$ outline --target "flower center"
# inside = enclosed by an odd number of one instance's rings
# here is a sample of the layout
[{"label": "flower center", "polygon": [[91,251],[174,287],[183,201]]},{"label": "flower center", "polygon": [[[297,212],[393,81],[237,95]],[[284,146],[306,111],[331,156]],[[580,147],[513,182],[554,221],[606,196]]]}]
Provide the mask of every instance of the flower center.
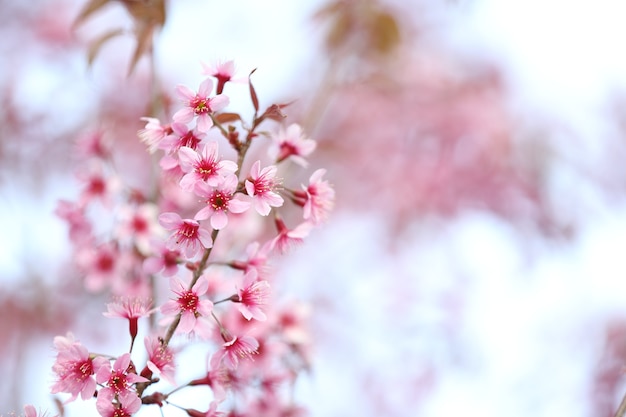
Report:
[{"label": "flower center", "polygon": [[181,310],[187,311],[191,311],[195,313],[199,300],[197,295],[191,291],[186,291],[181,294],[178,300],[179,305]]},{"label": "flower center", "polygon": [[230,199],[230,195],[227,194],[220,191],[216,191],[210,198],[208,202],[214,210],[218,211],[219,210],[226,210],[228,207],[228,203]]},{"label": "flower center", "polygon": [[179,139],[179,147],[181,147],[185,146],[190,148],[196,150],[200,142],[200,139],[195,136],[192,131],[189,131]]},{"label": "flower center", "polygon": [[206,114],[211,112],[210,104],[208,99],[196,97],[191,103],[191,108],[192,106],[196,115]]},{"label": "flower center", "polygon": [[176,233],[180,236],[176,243],[180,243],[181,240],[187,240],[195,238],[197,231],[199,226],[197,225],[191,224],[185,221]]}]

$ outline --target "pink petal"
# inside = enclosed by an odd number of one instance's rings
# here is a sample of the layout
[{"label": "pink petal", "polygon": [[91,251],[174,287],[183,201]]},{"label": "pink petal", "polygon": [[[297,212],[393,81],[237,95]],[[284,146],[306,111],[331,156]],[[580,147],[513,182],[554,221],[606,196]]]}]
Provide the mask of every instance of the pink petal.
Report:
[{"label": "pink petal", "polygon": [[220,230],[226,226],[228,222],[228,218],[226,214],[222,211],[217,211],[219,212],[214,212],[210,220],[211,227],[216,230]]}]

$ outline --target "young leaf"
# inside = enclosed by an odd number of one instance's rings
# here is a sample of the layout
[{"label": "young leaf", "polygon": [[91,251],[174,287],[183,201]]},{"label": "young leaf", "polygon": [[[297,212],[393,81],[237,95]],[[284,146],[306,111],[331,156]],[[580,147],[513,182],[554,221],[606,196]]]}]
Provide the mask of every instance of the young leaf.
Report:
[{"label": "young leaf", "polygon": [[252,84],[251,79],[252,74],[256,71],[256,68],[250,72],[249,77],[249,83],[250,93],[251,99],[256,113],[259,109],[259,104],[257,95],[255,90]]}]

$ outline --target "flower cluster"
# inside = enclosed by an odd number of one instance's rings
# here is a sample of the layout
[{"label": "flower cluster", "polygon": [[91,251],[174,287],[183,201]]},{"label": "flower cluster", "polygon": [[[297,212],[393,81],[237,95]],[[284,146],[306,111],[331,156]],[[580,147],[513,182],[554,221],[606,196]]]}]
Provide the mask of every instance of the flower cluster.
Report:
[{"label": "flower cluster", "polygon": [[[152,188],[141,189],[125,183],[112,162],[113,151],[104,131],[86,138],[79,144],[87,153],[85,174],[79,176],[83,191],[76,202],[60,201],[56,214],[67,221],[76,252],[76,263],[85,277],[84,286],[91,292],[109,291],[115,298],[107,306],[106,317],[127,320],[130,339],[128,351],[113,355],[94,354],[70,335],[54,339],[57,356],[53,368],[56,378],[51,392],[70,394],[68,401],[95,399],[95,407],[101,416],[131,416],[143,406],[176,407],[191,416],[214,416],[222,413],[260,415],[291,415],[300,409],[281,386],[292,386],[297,373],[308,366],[303,310],[273,297],[270,261],[307,237],[313,228],[325,221],[334,204],[334,190],[325,179],[325,169],[314,170],[306,183],[292,184],[284,173],[308,166],[307,157],[315,150],[316,142],[306,136],[298,124],[283,126],[285,105],[273,104],[262,112],[250,75],[246,81],[255,113],[249,121],[239,114],[225,111],[230,101],[224,92],[236,79],[233,61],[204,68],[206,77],[196,90],[182,85],[175,89],[181,107],[165,122],[155,117],[144,117],[145,126],[137,133],[159,169]],[[192,341],[206,347],[205,369],[193,378],[181,382],[176,365],[184,344]],[[188,386],[207,385],[214,394],[207,400],[205,412],[177,403],[176,394]],[[133,358],[142,319],[148,323],[144,338],[144,368],[136,368]],[[100,211],[97,223],[91,214],[96,205]],[[235,394],[238,402],[226,401]]]}]

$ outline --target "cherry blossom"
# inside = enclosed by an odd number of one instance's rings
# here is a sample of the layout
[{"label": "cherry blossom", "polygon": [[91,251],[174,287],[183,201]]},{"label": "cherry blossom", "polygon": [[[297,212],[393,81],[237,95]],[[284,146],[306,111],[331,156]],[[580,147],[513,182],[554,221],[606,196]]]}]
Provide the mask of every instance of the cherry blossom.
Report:
[{"label": "cherry blossom", "polygon": [[326,220],[330,212],[334,206],[335,192],[328,182],[322,179],[327,170],[318,168],[310,177],[308,186],[302,186],[303,191],[294,191],[294,201],[303,206],[303,219],[310,221],[315,225],[318,225]]},{"label": "cherry blossom", "polygon": [[172,133],[172,129],[171,125],[161,125],[160,119],[149,117],[143,117],[140,119],[147,122],[145,128],[138,131],[138,136],[142,142],[146,144],[150,153],[154,153],[158,149],[160,144],[163,140],[165,138]]},{"label": "cherry blossom", "polygon": [[144,260],[143,267],[144,272],[148,274],[155,274],[161,272],[163,276],[168,277],[175,275],[178,271],[178,266],[181,261],[181,254],[179,250],[170,250],[162,242],[152,242],[153,250],[156,252]]},{"label": "cherry blossom", "polygon": [[224,334],[223,335],[224,339],[227,340],[218,351],[217,350],[211,359],[211,367],[214,368],[218,367],[220,363],[224,363],[228,368],[233,369],[237,368],[241,359],[251,359],[252,355],[256,354],[259,344],[255,338],[247,335],[240,337],[234,336],[228,340]]},{"label": "cherry blossom", "polygon": [[205,249],[213,247],[210,232],[200,227],[199,223],[195,220],[189,219],[182,219],[178,213],[168,212],[160,215],[159,220],[160,224],[168,230],[173,231],[166,243],[167,248],[171,250],[179,250],[189,258],[192,258],[199,254]]},{"label": "cherry blossom", "polygon": [[247,194],[252,197],[252,203],[254,208],[260,215],[267,216],[270,212],[272,207],[279,207],[283,205],[284,200],[276,191],[279,182],[275,179],[277,167],[273,165],[260,169],[260,161],[256,161],[251,168],[249,176],[245,182],[245,186]]},{"label": "cherry blossom", "polygon": [[191,192],[197,182],[203,181],[212,187],[216,187],[224,176],[235,173],[238,167],[235,162],[227,160],[220,160],[218,153],[218,146],[217,142],[210,142],[198,152],[188,147],[180,147],[178,154],[182,171],[186,173],[180,181],[180,185],[183,190]]},{"label": "cherry blossom", "polygon": [[57,381],[51,386],[51,393],[55,394],[61,392],[70,393],[71,397],[68,402],[73,401],[80,395],[83,400],[91,398],[94,394],[96,390],[96,381],[93,375],[109,362],[105,358],[98,356],[92,357],[84,346],[74,339],[69,333],[67,337],[58,336],[54,338],[54,346],[58,353],[52,368],[57,377]]},{"label": "cherry blossom", "polygon": [[285,129],[281,128],[278,133],[272,136],[273,145],[268,151],[271,157],[280,162],[290,157],[296,163],[304,167],[309,164],[304,157],[309,155],[315,150],[317,143],[313,140],[305,136],[300,125],[293,123]]},{"label": "cherry blossom", "polygon": [[170,289],[176,297],[167,302],[161,307],[161,311],[164,315],[169,316],[180,314],[180,321],[176,331],[187,334],[192,332],[196,333],[202,337],[206,337],[209,330],[206,323],[200,320],[210,315],[213,308],[213,303],[209,300],[200,298],[208,291],[208,280],[204,277],[200,277],[190,290],[180,278],[172,277],[170,280]]},{"label": "cherry blossom", "polygon": [[210,219],[211,227],[216,230],[222,230],[228,223],[227,212],[237,213],[241,213],[245,211],[250,207],[250,203],[235,197],[235,193],[238,184],[236,175],[232,174],[225,177],[221,183],[215,188],[210,187],[209,185],[203,182],[196,183],[195,191],[197,195],[203,198],[206,202],[206,206],[196,213],[195,219],[198,220]]},{"label": "cherry blossom", "polygon": [[212,64],[201,63],[203,67],[202,74],[211,76],[217,79],[216,93],[221,94],[225,85],[227,82],[242,83],[248,80],[244,77],[236,77],[236,67],[233,60],[226,61],[218,61]]},{"label": "cherry blossom", "polygon": [[[146,366],[150,372],[163,378],[171,384],[175,384],[175,373],[174,354],[171,348],[163,343],[162,339],[151,337],[145,337],[144,342],[148,356],[147,364]],[[142,371],[142,376],[147,376],[143,373]]]},{"label": "cherry blossom", "polygon": [[124,393],[134,393],[131,389],[131,385],[141,382],[148,382],[149,380],[131,371],[131,362],[130,353],[125,353],[116,359],[112,367],[108,361],[102,366],[101,366],[96,374],[96,381],[100,384],[106,384],[105,387],[99,390],[98,397],[113,394],[118,396]]},{"label": "cherry blossom", "polygon": [[105,317],[114,318],[123,318],[129,320],[129,333],[131,337],[131,350],[138,332],[138,318],[147,317],[154,311],[150,309],[152,306],[152,301],[147,299],[126,297],[118,299],[114,302],[107,304],[107,312],[102,313]]},{"label": "cherry blossom", "polygon": [[281,218],[277,217],[275,223],[278,230],[278,235],[272,240],[271,247],[278,250],[279,252],[284,254],[294,245],[302,243],[304,238],[308,236],[314,225],[311,223],[306,221],[289,230]]},{"label": "cherry blossom", "polygon": [[103,417],[130,417],[138,411],[142,404],[141,400],[135,392],[131,391],[122,391],[116,395],[113,391],[107,391],[104,389],[99,392],[96,403],[96,407],[99,413]]},{"label": "cherry blossom", "polygon": [[195,129],[189,129],[185,123],[175,123],[177,122],[171,124],[171,134],[160,141],[159,148],[163,150],[168,156],[176,152],[183,147],[187,147],[195,150],[199,148],[200,144],[205,138],[206,134]]},{"label": "cherry blossom", "polygon": [[267,317],[264,310],[267,306],[270,294],[270,286],[268,282],[264,280],[258,280],[257,269],[251,269],[244,275],[244,287],[238,290],[237,306],[242,315],[248,320],[255,319],[261,321],[265,321]]},{"label": "cherry blossom", "polygon": [[173,121],[181,123],[188,123],[193,120],[194,116],[197,116],[197,129],[201,132],[207,132],[214,125],[210,115],[214,112],[218,111],[227,106],[229,102],[229,98],[222,94],[209,98],[213,87],[213,82],[209,77],[201,83],[197,93],[185,86],[181,85],[177,86],[176,91],[178,95],[185,103],[185,107],[176,112],[173,117]]}]

